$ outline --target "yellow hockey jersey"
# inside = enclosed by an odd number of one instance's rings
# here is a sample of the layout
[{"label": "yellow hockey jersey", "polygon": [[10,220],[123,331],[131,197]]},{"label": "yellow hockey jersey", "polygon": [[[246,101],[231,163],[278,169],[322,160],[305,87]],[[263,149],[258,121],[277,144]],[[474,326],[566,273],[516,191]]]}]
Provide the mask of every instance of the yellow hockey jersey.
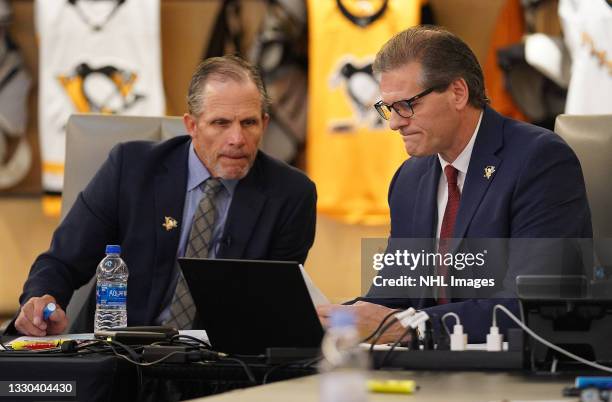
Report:
[{"label": "yellow hockey jersey", "polygon": [[307,146],[307,172],[318,187],[318,211],[347,223],[374,224],[384,224],[389,222],[387,199],[388,186],[394,172],[407,157],[401,137],[389,129],[387,122],[379,117],[373,106],[380,96],[378,83],[372,73],[372,64],[376,54],[383,44],[396,33],[420,22],[420,0],[308,0],[309,22],[309,104]]}]

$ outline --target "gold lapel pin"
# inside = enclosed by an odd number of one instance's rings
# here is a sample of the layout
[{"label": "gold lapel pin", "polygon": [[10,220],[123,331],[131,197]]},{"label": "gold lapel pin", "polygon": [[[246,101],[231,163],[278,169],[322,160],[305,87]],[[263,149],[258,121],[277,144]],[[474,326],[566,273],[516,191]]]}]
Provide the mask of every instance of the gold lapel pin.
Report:
[{"label": "gold lapel pin", "polygon": [[495,172],[496,170],[495,166],[486,166],[484,169],[484,177],[489,180]]},{"label": "gold lapel pin", "polygon": [[177,220],[171,217],[165,216],[165,222],[161,225],[168,231],[172,230],[178,227],[178,223]]}]

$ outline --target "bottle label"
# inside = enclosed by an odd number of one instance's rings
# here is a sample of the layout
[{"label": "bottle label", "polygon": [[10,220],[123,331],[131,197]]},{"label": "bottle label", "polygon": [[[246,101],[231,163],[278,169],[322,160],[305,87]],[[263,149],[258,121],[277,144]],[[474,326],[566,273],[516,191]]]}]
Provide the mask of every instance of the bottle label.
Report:
[{"label": "bottle label", "polygon": [[118,307],[126,305],[127,293],[127,286],[118,284],[102,284],[96,286],[96,296],[98,305],[102,305],[114,307]]}]

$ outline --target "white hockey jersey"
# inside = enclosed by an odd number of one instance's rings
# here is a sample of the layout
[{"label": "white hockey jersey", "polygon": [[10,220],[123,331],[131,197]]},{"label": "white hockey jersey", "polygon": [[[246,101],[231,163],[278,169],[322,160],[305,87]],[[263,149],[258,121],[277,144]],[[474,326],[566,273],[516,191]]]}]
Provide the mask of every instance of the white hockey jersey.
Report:
[{"label": "white hockey jersey", "polygon": [[[160,29],[160,0],[35,0],[35,16],[40,45],[39,76],[39,130],[41,146],[43,188],[47,194],[56,194],[61,192],[63,184],[65,137],[65,126],[71,113],[94,113],[144,115],[165,115],[165,106],[161,70]],[[59,209],[51,203],[46,205],[45,211],[51,214],[59,213]]]}]

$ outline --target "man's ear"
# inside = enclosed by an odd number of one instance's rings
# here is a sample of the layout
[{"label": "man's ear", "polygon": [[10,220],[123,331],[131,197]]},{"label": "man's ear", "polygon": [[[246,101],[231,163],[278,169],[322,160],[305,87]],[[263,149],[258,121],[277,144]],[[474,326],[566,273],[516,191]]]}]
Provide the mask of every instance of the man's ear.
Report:
[{"label": "man's ear", "polygon": [[452,97],[451,99],[457,110],[461,110],[466,107],[469,102],[469,89],[466,81],[462,78],[458,78],[453,81],[450,86]]},{"label": "man's ear", "polygon": [[268,113],[264,113],[262,119],[263,131],[265,131],[266,130],[270,120],[270,116]]},{"label": "man's ear", "polygon": [[191,114],[187,113],[186,112],[183,116],[183,122],[186,130],[193,139],[194,136],[196,131],[197,121]]}]

